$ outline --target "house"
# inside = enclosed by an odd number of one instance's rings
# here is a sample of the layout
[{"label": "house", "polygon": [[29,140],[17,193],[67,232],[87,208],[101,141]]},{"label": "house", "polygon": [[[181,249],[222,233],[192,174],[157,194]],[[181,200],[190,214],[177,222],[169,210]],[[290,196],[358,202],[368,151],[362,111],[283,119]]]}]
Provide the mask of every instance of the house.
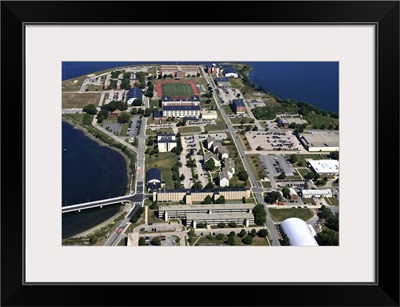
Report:
[{"label": "house", "polygon": [[228,151],[227,147],[220,145],[218,148],[218,153],[220,160],[222,160],[229,157],[229,149]]},{"label": "house", "polygon": [[221,165],[221,163],[218,158],[215,154],[211,153],[210,154],[209,152],[204,154],[204,163],[206,163],[209,159],[213,159],[214,161],[214,163],[216,167],[220,167]]},{"label": "house", "polygon": [[212,137],[208,136],[206,140],[207,144],[207,149],[211,151],[213,151],[213,145],[217,144],[216,143],[216,141],[214,137]]},{"label": "house", "polygon": [[231,86],[229,79],[226,77],[218,77],[214,79],[216,84],[217,84],[218,87],[226,87]]},{"label": "house", "polygon": [[229,158],[225,158],[223,161],[224,165],[225,170],[226,169],[230,179],[232,178],[235,172],[235,165],[233,159]]},{"label": "house", "polygon": [[242,114],[246,113],[246,110],[244,102],[242,99],[233,99],[232,102],[231,107],[233,111],[237,114]]},{"label": "house", "polygon": [[118,109],[117,109],[113,111],[108,113],[108,118],[118,118],[120,114],[121,112],[123,112]]},{"label": "house", "polygon": [[134,101],[134,100],[138,99],[142,99],[143,98],[143,94],[141,89],[136,87],[129,89],[127,96],[127,101],[128,105],[131,105]]},{"label": "house", "polygon": [[230,179],[226,169],[224,168],[218,173],[219,186],[224,187],[229,186],[229,179]]},{"label": "house", "polygon": [[172,150],[173,148],[177,147],[177,143],[175,134],[163,134],[161,133],[157,135],[157,143],[159,151],[160,152],[168,152]]}]

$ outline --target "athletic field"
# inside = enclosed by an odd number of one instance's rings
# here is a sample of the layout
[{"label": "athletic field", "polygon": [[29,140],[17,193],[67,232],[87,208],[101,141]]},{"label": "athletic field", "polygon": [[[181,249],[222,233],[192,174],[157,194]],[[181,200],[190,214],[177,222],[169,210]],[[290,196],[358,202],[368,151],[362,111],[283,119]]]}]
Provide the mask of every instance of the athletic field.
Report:
[{"label": "athletic field", "polygon": [[161,86],[162,90],[162,94],[168,96],[172,97],[177,96],[190,96],[194,95],[194,93],[190,84],[186,83],[163,83]]},{"label": "athletic field", "polygon": [[159,97],[164,96],[169,96],[172,98],[176,97],[182,98],[186,97],[187,98],[194,95],[199,95],[198,91],[194,82],[192,81],[184,81],[166,80],[168,81],[164,81],[157,83],[157,94]]}]

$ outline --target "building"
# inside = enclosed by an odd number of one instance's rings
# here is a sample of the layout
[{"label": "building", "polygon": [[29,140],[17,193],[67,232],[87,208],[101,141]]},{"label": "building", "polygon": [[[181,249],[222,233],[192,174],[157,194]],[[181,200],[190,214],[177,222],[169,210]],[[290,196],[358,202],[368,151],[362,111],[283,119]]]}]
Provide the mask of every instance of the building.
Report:
[{"label": "building", "polygon": [[246,113],[246,110],[244,102],[242,99],[233,99],[232,102],[231,107],[233,111],[237,114],[242,114]]},{"label": "building", "polygon": [[230,179],[226,169],[224,168],[223,167],[221,171],[219,171],[218,178],[219,186],[224,187],[228,187],[229,185],[229,179]]},{"label": "building", "polygon": [[230,180],[232,178],[235,172],[235,164],[233,160],[234,159],[229,158],[225,158],[223,161],[224,167],[226,170],[228,174]]},{"label": "building", "polygon": [[113,111],[108,113],[108,118],[118,118],[122,111],[121,111],[118,109],[117,109]]},{"label": "building", "polygon": [[163,117],[168,118],[172,118],[176,117],[183,118],[189,117],[198,119],[200,116],[200,106],[164,106],[162,107]]},{"label": "building", "polygon": [[304,198],[310,198],[317,197],[315,198],[326,197],[332,197],[332,190],[330,189],[310,190],[305,189],[301,190],[301,196]]},{"label": "building", "polygon": [[206,140],[207,148],[209,150],[213,152],[215,151],[215,150],[218,146],[218,145],[214,137],[208,136]]},{"label": "building", "polygon": [[161,76],[168,75],[173,75],[173,77],[177,77],[179,78],[196,75],[198,74],[198,67],[195,65],[180,65],[176,64],[178,65],[160,65],[159,68],[159,73]]},{"label": "building", "polygon": [[201,116],[203,120],[216,120],[218,118],[217,111],[213,110],[212,110],[206,109],[208,110],[204,110],[201,112]]},{"label": "building", "polygon": [[137,99],[141,99],[143,98],[143,94],[141,89],[136,87],[134,88],[129,89],[127,96],[127,100],[128,105],[130,105]]},{"label": "building", "polygon": [[229,157],[229,150],[227,149],[228,148],[222,145],[219,145],[218,147],[218,151],[219,159],[222,160]]},{"label": "building", "polygon": [[220,167],[221,165],[221,163],[217,156],[215,154],[208,152],[204,154],[204,162],[205,164],[208,160],[213,159],[214,161],[215,167]]},{"label": "building", "polygon": [[309,160],[308,162],[313,171],[320,175],[336,176],[339,175],[339,161],[337,160]]},{"label": "building", "polygon": [[224,88],[226,87],[230,87],[231,85],[229,79],[230,78],[224,77],[218,77],[214,79],[217,86],[220,87]]},{"label": "building", "polygon": [[162,184],[162,179],[161,170],[157,168],[152,168],[148,170],[146,174],[146,184],[148,189],[157,189],[161,188]]},{"label": "building", "polygon": [[238,224],[242,224],[247,226],[254,223],[254,215],[252,214],[252,210],[256,204],[226,204],[216,205],[218,204],[210,205],[203,204],[201,205],[185,205],[159,206],[158,214],[158,218],[163,219],[167,221],[171,218],[180,218],[186,226],[192,226],[196,229],[196,224],[201,223],[206,223],[211,225],[215,225],[222,222],[224,223],[235,222]]},{"label": "building", "polygon": [[290,246],[319,246],[315,238],[313,233],[304,221],[298,218],[289,218],[280,223],[281,230],[285,233],[289,240]]},{"label": "building", "polygon": [[223,189],[200,190],[180,189],[159,189],[153,191],[153,200],[160,202],[175,202],[177,203],[182,201],[188,204],[192,204],[192,202],[202,202],[208,195],[216,201],[220,196],[224,196],[225,200],[240,200],[244,197],[249,198],[251,194],[249,189],[239,188],[225,188]]},{"label": "building", "polygon": [[161,105],[162,107],[167,106],[200,106],[200,98],[198,95],[194,95],[187,97],[175,97],[173,98],[169,96],[165,95],[164,94],[161,98]]},{"label": "building", "polygon": [[298,137],[300,141],[307,150],[311,152],[322,152],[326,151],[328,152],[335,151],[339,151],[339,131],[328,131],[316,132],[312,132],[304,133],[299,135]]},{"label": "building", "polygon": [[232,66],[228,65],[223,65],[222,68],[222,74],[226,77],[231,77],[238,78],[239,76],[239,75],[235,69]]},{"label": "building", "polygon": [[217,74],[219,71],[220,70],[218,66],[214,63],[210,64],[205,64],[205,72],[209,74]]},{"label": "building", "polygon": [[157,143],[159,151],[160,152],[168,152],[170,151],[177,146],[177,143],[175,134],[165,134],[159,133],[161,134],[157,134]]},{"label": "building", "polygon": [[289,188],[289,200],[292,202],[297,202],[298,200],[298,196],[296,192],[293,188]]},{"label": "building", "polygon": [[105,82],[103,87],[106,91],[107,90],[110,84],[111,74],[110,72],[109,74],[107,74]]}]

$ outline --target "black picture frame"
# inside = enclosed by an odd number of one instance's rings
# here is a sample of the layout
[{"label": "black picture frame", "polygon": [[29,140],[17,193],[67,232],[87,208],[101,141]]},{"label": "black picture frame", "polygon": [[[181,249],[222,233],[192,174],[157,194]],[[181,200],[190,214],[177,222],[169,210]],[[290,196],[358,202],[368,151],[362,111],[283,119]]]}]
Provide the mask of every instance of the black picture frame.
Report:
[{"label": "black picture frame", "polygon": [[[157,14],[152,12],[156,3],[152,1],[86,1],[2,1],[1,6],[1,148],[1,306],[209,306],[213,305],[228,306],[399,306],[399,208],[396,194],[398,186],[399,128],[399,1],[280,1],[196,2],[203,10],[189,17],[175,13],[171,1],[157,2]],[[24,144],[25,140],[24,121],[24,25],[31,23],[56,24],[94,24],[109,23],[122,24],[133,23],[213,24],[262,23],[291,24],[372,24],[376,26],[377,77],[376,140],[376,224],[377,228],[376,273],[376,283],[370,284],[271,284],[220,284],[216,283],[198,284],[194,283],[148,284],[43,284],[37,285],[24,283],[24,189],[26,184],[24,177]],[[388,158],[388,153],[383,150],[387,134],[392,137],[390,148],[390,168],[380,168]],[[187,11],[196,6],[195,0],[178,3]],[[122,15],[110,13],[110,7],[117,10],[121,8]],[[9,93],[20,93],[19,98],[9,97]],[[187,301],[182,293],[188,293],[191,298]],[[129,14],[129,12],[149,12],[145,14]],[[321,261],[316,263],[323,268],[325,264]],[[9,108],[12,99],[12,113]],[[247,268],[256,270],[256,266]]]}]

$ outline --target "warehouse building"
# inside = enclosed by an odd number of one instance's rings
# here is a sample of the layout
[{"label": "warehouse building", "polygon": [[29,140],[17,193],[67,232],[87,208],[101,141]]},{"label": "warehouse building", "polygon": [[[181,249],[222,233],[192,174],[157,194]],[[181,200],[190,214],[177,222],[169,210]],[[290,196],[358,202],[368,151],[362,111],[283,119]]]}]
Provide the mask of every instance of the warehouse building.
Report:
[{"label": "warehouse building", "polygon": [[321,175],[335,176],[339,175],[339,161],[337,160],[309,160],[308,162],[313,171]]},{"label": "warehouse building", "polygon": [[298,138],[303,145],[308,151],[313,152],[324,152],[339,151],[339,131],[322,131],[320,132],[311,132],[300,134]]}]

